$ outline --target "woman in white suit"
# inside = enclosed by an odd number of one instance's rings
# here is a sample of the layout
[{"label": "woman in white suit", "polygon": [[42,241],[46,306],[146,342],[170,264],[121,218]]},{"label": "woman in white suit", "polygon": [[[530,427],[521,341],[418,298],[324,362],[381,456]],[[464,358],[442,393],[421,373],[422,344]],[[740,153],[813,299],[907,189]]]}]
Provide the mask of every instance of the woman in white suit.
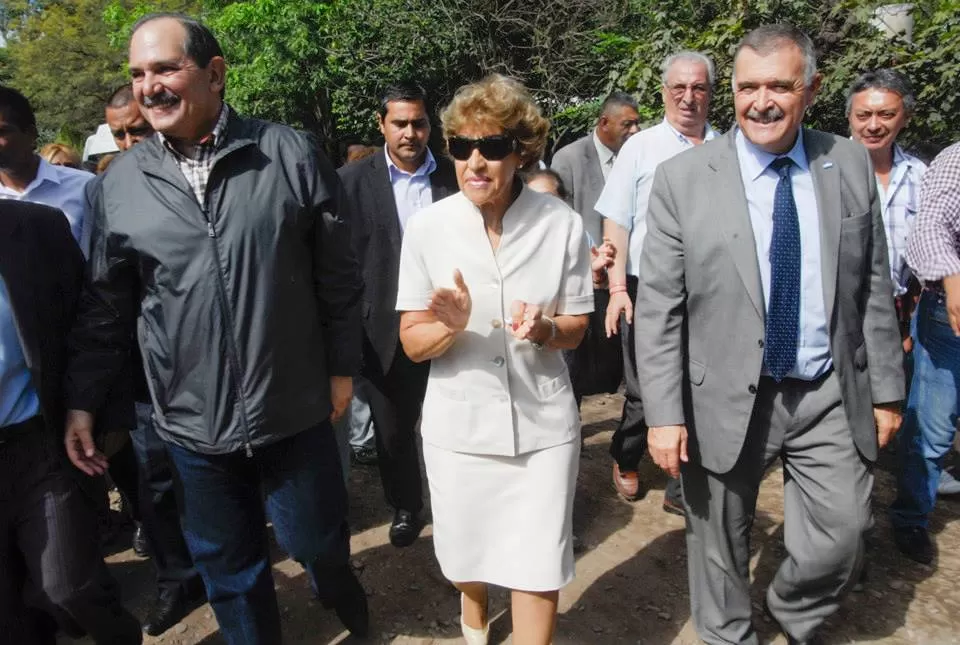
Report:
[{"label": "woman in white suit", "polygon": [[448,150],[454,161],[461,192],[422,210],[409,221],[403,239],[397,309],[402,312],[400,336],[405,351],[413,361],[432,360],[422,419],[423,451],[431,494],[436,555],[444,573],[461,591],[463,633],[469,644],[487,643],[487,584],[494,584],[512,589],[513,642],[518,645],[546,645],[552,641],[559,590],[573,578],[571,515],[578,466],[580,420],[561,350],[576,348],[584,333],[593,304],[590,251],[579,216],[560,199],[525,188],[517,172],[536,163],[542,155],[549,127],[526,88],[514,80],[495,75],[461,88],[441,116]]}]

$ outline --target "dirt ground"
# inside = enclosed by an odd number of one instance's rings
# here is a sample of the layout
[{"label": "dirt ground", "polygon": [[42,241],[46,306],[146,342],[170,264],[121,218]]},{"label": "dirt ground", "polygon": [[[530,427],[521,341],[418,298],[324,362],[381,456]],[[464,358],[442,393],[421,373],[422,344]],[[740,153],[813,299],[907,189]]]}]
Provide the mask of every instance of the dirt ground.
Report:
[{"label": "dirt ground", "polygon": [[[618,396],[589,397],[583,406],[585,446],[581,464],[574,524],[587,547],[578,557],[575,581],[561,593],[559,622],[555,641],[556,645],[674,645],[699,643],[689,617],[683,519],[661,511],[664,479],[649,462],[644,464],[640,477],[651,488],[643,499],[631,505],[617,498],[610,482],[609,443],[622,403]],[[888,455],[878,470],[874,506],[878,526],[869,559],[869,579],[864,592],[851,594],[825,628],[828,643],[863,643],[941,645],[960,643],[960,521],[960,501],[941,500],[932,521],[932,532],[940,552],[934,567],[921,566],[901,557],[892,544],[885,510],[895,493]],[[442,576],[434,558],[429,525],[415,545],[402,551],[389,546],[387,534],[391,514],[384,503],[376,468],[354,467],[350,479],[353,563],[369,595],[372,625],[370,642],[415,645],[460,642],[458,595]],[[278,552],[274,569],[287,645],[314,645],[359,642],[347,636],[334,615],[312,600],[302,568]],[[783,555],[783,504],[781,471],[773,469],[762,486],[753,536],[753,589],[755,616],[763,643],[785,644],[770,622],[761,619],[760,600]],[[128,550],[109,557],[111,569],[123,586],[126,602],[142,618],[153,592],[151,565]],[[149,645],[212,645],[222,643],[211,609],[204,605],[163,636],[144,640]],[[491,643],[510,643],[509,597],[499,589],[491,596]]]}]

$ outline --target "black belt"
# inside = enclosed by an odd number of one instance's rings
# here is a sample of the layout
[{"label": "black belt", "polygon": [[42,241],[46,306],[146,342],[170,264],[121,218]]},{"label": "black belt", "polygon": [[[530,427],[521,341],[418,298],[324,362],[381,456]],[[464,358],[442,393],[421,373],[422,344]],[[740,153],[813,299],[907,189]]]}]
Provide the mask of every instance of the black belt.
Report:
[{"label": "black belt", "polygon": [[938,280],[934,281],[925,281],[923,284],[923,290],[930,291],[942,296],[945,296],[945,292],[942,280]]},{"label": "black belt", "polygon": [[37,415],[24,421],[6,426],[0,428],[0,447],[25,436],[44,431],[44,424],[42,416]]}]

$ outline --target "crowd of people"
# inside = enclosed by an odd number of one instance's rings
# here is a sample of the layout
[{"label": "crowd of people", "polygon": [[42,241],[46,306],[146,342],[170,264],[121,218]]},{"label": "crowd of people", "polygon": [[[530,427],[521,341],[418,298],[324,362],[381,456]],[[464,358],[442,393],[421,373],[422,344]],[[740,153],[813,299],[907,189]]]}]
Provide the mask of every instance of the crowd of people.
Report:
[{"label": "crowd of people", "polygon": [[[710,102],[723,95],[708,55],[686,50],[667,57],[662,66],[663,121],[641,130],[637,101],[621,91],[605,98],[595,128],[542,163],[551,125],[520,82],[496,74],[461,87],[439,114],[445,153],[429,150],[434,113],[416,82],[389,86],[376,111],[384,146],[351,145],[346,163],[336,170],[313,137],[286,126],[242,116],[225,103],[226,62],[213,32],[189,16],[163,13],[144,16],[128,41],[130,81],[105,104],[105,118],[120,152],[86,173],[75,152],[59,144],[36,151],[37,125],[28,100],[14,88],[0,87],[0,630],[10,644],[51,645],[59,632],[90,635],[97,645],[132,645],[167,631],[203,601],[209,602],[227,644],[281,644],[282,623],[271,572],[267,522],[281,548],[304,567],[313,593],[357,637],[370,629],[366,595],[351,566],[346,477],[350,464],[376,464],[392,519],[388,538],[397,549],[413,545],[430,518],[436,557],[446,578],[461,592],[461,632],[469,645],[488,643],[488,585],[510,589],[514,644],[547,645],[554,639],[559,591],[575,577],[573,510],[581,442],[579,406],[584,396],[625,388],[624,408],[610,447],[613,488],[627,502],[644,495],[637,467],[647,453],[669,476],[662,509],[685,517],[691,613],[703,642],[757,644],[749,587],[749,539],[761,477],[777,458],[783,463],[786,556],[765,594],[765,610],[792,643],[821,643],[819,629],[868,567],[875,461],[892,440],[898,457],[898,495],[890,511],[896,545],[910,559],[929,564],[936,554],[926,529],[956,429],[960,340],[960,143],[948,147],[928,167],[896,142],[917,106],[908,79],[890,68],[863,73],[848,91],[849,136],[806,128],[803,119],[821,84],[812,41],[791,25],[761,25],[738,43],[731,86],[737,124],[724,135],[709,124]],[[107,475],[117,485],[136,523],[134,545],[155,567],[157,596],[142,623],[125,609],[100,551],[97,515],[104,507]],[[423,459],[432,517],[425,515]]]}]

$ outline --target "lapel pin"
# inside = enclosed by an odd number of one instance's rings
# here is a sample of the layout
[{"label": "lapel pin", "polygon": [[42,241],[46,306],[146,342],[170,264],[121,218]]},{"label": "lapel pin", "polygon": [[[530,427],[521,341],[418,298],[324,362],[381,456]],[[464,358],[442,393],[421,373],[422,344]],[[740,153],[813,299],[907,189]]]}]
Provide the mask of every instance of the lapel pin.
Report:
[{"label": "lapel pin", "polygon": [[826,169],[833,167],[833,162],[829,161],[825,162],[824,161],[823,168]]}]

